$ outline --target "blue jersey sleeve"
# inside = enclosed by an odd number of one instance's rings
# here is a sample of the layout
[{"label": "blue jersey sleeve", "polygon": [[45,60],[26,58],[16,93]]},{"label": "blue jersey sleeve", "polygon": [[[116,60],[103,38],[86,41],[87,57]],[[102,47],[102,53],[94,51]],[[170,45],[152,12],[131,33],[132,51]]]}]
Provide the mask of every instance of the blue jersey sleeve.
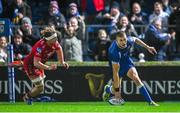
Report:
[{"label": "blue jersey sleeve", "polygon": [[116,63],[115,64],[119,63],[119,61],[121,57],[121,53],[116,51],[115,51],[111,53],[110,54],[110,60],[112,63],[112,64]]}]

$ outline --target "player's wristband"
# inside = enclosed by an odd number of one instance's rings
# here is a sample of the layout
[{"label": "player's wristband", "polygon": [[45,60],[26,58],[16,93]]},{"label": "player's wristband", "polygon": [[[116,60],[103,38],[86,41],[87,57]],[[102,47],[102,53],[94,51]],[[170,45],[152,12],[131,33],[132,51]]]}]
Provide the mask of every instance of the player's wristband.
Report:
[{"label": "player's wristband", "polygon": [[114,88],[115,92],[119,92],[119,88]]}]

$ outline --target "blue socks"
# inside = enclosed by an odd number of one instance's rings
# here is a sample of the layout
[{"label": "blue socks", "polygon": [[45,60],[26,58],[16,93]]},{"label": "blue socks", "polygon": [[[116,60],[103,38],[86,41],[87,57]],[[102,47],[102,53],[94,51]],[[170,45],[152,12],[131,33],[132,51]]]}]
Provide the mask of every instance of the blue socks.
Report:
[{"label": "blue socks", "polygon": [[144,97],[147,102],[151,102],[152,100],[147,90],[144,85],[142,86],[140,86],[140,92]]},{"label": "blue socks", "polygon": [[112,86],[111,85],[106,88],[106,92],[112,94],[112,89],[111,91]]}]

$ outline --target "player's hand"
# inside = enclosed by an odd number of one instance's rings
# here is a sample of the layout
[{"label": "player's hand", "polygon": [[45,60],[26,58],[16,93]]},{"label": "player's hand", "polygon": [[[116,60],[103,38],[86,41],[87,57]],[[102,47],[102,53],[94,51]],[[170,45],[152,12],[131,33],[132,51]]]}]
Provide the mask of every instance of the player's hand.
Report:
[{"label": "player's hand", "polygon": [[49,70],[56,70],[57,69],[57,65],[55,64],[51,64],[49,68]]},{"label": "player's hand", "polygon": [[154,55],[158,53],[157,52],[155,48],[153,47],[148,47],[147,49],[150,53]]},{"label": "player's hand", "polygon": [[63,62],[62,64],[67,70],[69,68],[69,64],[67,62]]}]

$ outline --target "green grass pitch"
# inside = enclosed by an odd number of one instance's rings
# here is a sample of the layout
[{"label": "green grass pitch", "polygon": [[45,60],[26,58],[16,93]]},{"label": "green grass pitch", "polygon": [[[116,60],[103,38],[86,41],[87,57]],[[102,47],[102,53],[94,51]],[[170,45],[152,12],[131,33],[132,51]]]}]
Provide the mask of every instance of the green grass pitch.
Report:
[{"label": "green grass pitch", "polygon": [[149,105],[145,102],[126,102],[125,105],[121,106],[112,106],[105,102],[43,102],[34,102],[33,105],[26,105],[25,103],[21,102],[12,103],[4,102],[0,102],[0,112],[93,112],[135,112],[142,112],[140,113],[146,112],[150,113],[157,112],[172,112],[180,112],[180,102],[159,102],[157,103],[161,105],[157,107],[153,106],[147,106]]}]

